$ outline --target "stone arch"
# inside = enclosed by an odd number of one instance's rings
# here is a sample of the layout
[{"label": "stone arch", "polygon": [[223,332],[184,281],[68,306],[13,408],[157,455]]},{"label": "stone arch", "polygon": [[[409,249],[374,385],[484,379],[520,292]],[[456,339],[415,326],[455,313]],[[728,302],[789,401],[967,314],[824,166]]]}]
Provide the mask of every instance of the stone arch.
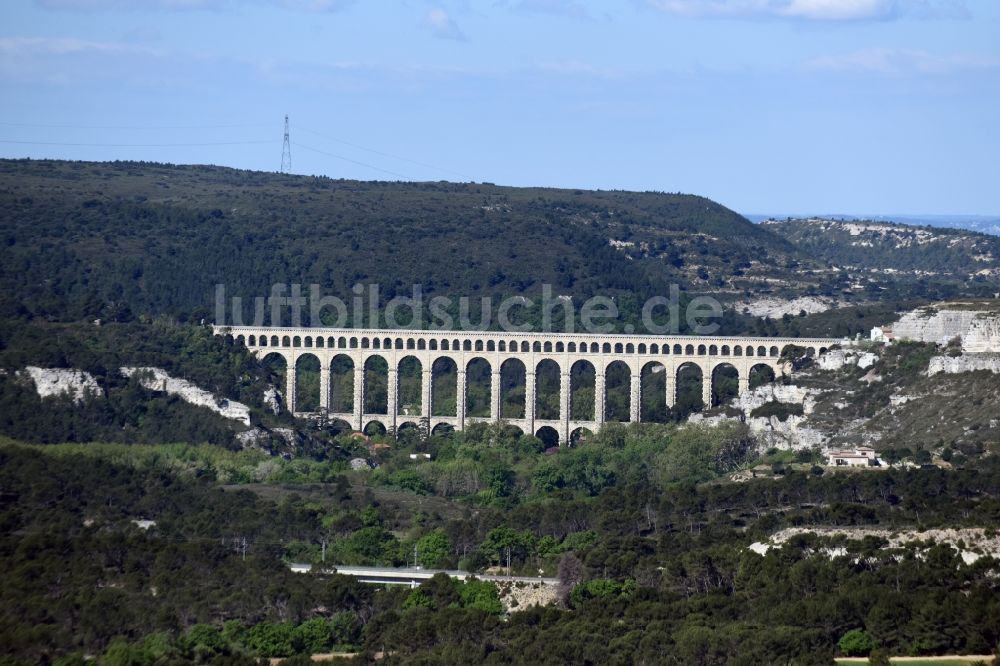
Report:
[{"label": "stone arch", "polygon": [[595,413],[596,369],[594,364],[587,360],[578,360],[570,368],[570,390],[571,394],[570,409],[570,419],[577,421],[597,421]]},{"label": "stone arch", "polygon": [[711,399],[713,407],[725,404],[739,395],[739,372],[736,367],[729,363],[719,363],[714,366],[712,372],[712,376]]},{"label": "stone arch", "polygon": [[590,344],[590,353],[599,353],[599,347],[598,343],[595,342]]},{"label": "stone arch", "polygon": [[388,362],[382,355],[371,355],[366,358],[364,364],[364,389],[362,398],[363,412],[367,414],[386,414],[388,410]]},{"label": "stone arch", "polygon": [[396,350],[400,350],[404,349],[405,344],[402,338],[396,338],[394,343],[394,347]]},{"label": "stone arch", "polygon": [[381,349],[381,343],[380,338],[376,337],[372,339],[372,348],[377,350]]},{"label": "stone arch", "polygon": [[303,346],[307,348],[312,348],[313,346],[313,338],[310,336],[306,336],[303,340],[304,344]]},{"label": "stone arch", "polygon": [[415,350],[416,348],[416,340],[413,338],[407,338],[406,341],[406,349],[409,350]]},{"label": "stone arch", "polygon": [[379,420],[371,420],[363,427],[363,433],[371,437],[378,436],[385,436],[387,432],[386,426]]},{"label": "stone arch", "polygon": [[387,337],[383,339],[383,344],[382,348],[386,350],[391,350],[393,347],[393,342],[391,338]]},{"label": "stone arch", "polygon": [[348,354],[337,354],[330,360],[330,411],[336,413],[352,413],[354,406],[354,380],[355,366],[354,361]]},{"label": "stone arch", "polygon": [[640,406],[640,420],[644,422],[667,422],[669,415],[666,392],[670,383],[667,376],[666,367],[658,361],[649,361],[640,368],[640,373],[642,390]]},{"label": "stone arch", "polygon": [[466,363],[466,416],[471,417],[491,417],[492,366],[484,357],[474,357]]},{"label": "stone arch", "polygon": [[565,351],[565,346],[563,342],[560,341],[555,343],[555,352],[558,353],[564,353]]},{"label": "stone arch", "polygon": [[614,348],[614,353],[619,354],[624,353],[623,344],[619,342],[620,343],[615,343]]},{"label": "stone arch", "polygon": [[553,346],[551,341],[545,341],[543,345],[543,347],[542,351],[545,353],[552,353],[553,351]]},{"label": "stone arch", "polygon": [[434,426],[431,432],[431,435],[437,437],[446,437],[450,436],[455,432],[455,428],[451,423],[441,422]]},{"label": "stone arch", "polygon": [[574,447],[584,445],[593,434],[589,428],[583,427],[582,426],[571,430],[569,445]]},{"label": "stone arch", "polygon": [[746,347],[746,356],[749,357],[753,357],[754,355],[754,348],[751,344]]},{"label": "stone arch", "polygon": [[321,393],[320,378],[320,359],[312,353],[303,353],[296,358],[295,365],[296,371],[295,375],[296,383],[296,401],[295,410],[299,412],[316,412],[320,410]]},{"label": "stone arch", "polygon": [[695,351],[694,345],[690,344],[688,344],[687,346],[686,344],[684,351],[685,355],[690,355],[688,356],[694,355]]},{"label": "stone arch", "polygon": [[718,346],[714,344],[713,344],[709,346],[709,355],[716,356],[719,354]]},{"label": "stone arch", "polygon": [[290,336],[286,335],[282,337],[282,341],[281,345],[285,347],[287,347],[291,346]]},{"label": "stone arch", "polygon": [[500,419],[518,419],[525,418],[526,400],[526,367],[523,361],[517,358],[508,358],[502,362],[500,367],[501,379],[500,383],[501,389],[500,400]]},{"label": "stone arch", "polygon": [[487,340],[486,351],[488,352],[492,352],[496,351],[496,346],[495,341],[491,340]]},{"label": "stone arch", "polygon": [[324,348],[325,346],[324,342],[324,338],[321,336],[317,336],[315,340],[315,346],[318,348]]},{"label": "stone arch", "polygon": [[541,353],[542,349],[541,342],[537,341],[535,341],[532,345],[532,351],[536,353]]},{"label": "stone arch", "polygon": [[647,352],[647,345],[644,343],[639,343],[637,350],[637,353],[642,354],[646,354]]},{"label": "stone arch", "polygon": [[730,356],[730,349],[729,345],[722,345],[720,352],[722,356]]},{"label": "stone arch", "polygon": [[760,357],[762,356],[766,356],[767,354],[767,350],[765,346],[763,345],[759,345],[756,350],[756,355]]},{"label": "stone arch", "polygon": [[246,340],[243,334],[236,336],[235,342],[240,344],[241,345],[246,346]]},{"label": "stone arch", "polygon": [[610,343],[604,343],[602,346],[602,353],[606,353],[607,354],[612,353],[612,347]]},{"label": "stone arch", "polygon": [[260,360],[261,366],[265,369],[266,375],[271,383],[278,387],[282,395],[283,399],[287,400],[286,391],[286,380],[287,374],[288,360],[284,354],[279,352],[271,352],[264,355]]},{"label": "stone arch", "polygon": [[357,337],[351,337],[349,343],[349,347],[352,349],[357,349],[359,346],[359,341]]},{"label": "stone arch", "polygon": [[555,428],[546,425],[541,427],[536,431],[535,436],[542,441],[547,450],[549,448],[557,447],[559,443],[559,436]]},{"label": "stone arch", "polygon": [[371,347],[370,340],[367,336],[363,336],[360,340],[360,345],[362,349],[368,349]]},{"label": "stone arch", "polygon": [[422,433],[418,424],[411,420],[407,420],[398,425],[396,431],[396,440],[407,440],[412,441],[422,439]]},{"label": "stone arch", "polygon": [[417,349],[420,350],[426,350],[427,346],[426,340],[423,338],[421,338],[417,340]]},{"label": "stone arch", "polygon": [[256,336],[254,335],[250,335],[249,338],[249,346],[256,346]]},{"label": "stone arch", "polygon": [[775,381],[776,377],[774,369],[768,363],[758,363],[751,367],[748,374],[748,387],[752,390],[762,385]]},{"label": "stone arch", "polygon": [[293,339],[292,346],[295,347],[301,347],[302,345],[301,339],[300,336],[294,336]]},{"label": "stone arch", "polygon": [[576,353],[576,351],[577,347],[575,342],[569,342],[567,346],[567,351],[570,353]]},{"label": "stone arch", "polygon": [[480,352],[484,351],[484,345],[482,340],[476,340],[474,345],[474,349],[476,352]]},{"label": "stone arch", "polygon": [[628,354],[634,354],[635,352],[635,348],[633,343],[627,343],[625,346],[625,353]]},{"label": "stone arch", "polygon": [[507,345],[506,341],[502,340],[500,340],[497,344],[497,350],[500,352],[506,352]]},{"label": "stone arch", "polygon": [[769,351],[769,355],[772,357],[778,357],[779,355],[779,350],[777,346],[772,346]]},{"label": "stone arch", "polygon": [[353,429],[350,423],[344,419],[334,418],[328,422],[328,429],[335,435],[351,432]]},{"label": "stone arch", "polygon": [[705,345],[704,344],[700,344],[697,348],[697,354],[702,356],[706,355],[707,350]]},{"label": "stone arch", "polygon": [[398,413],[409,416],[419,416],[423,414],[422,395],[422,378],[423,364],[415,355],[407,355],[397,361],[397,405]]},{"label": "stone arch", "polygon": [[561,372],[559,364],[551,359],[542,359],[535,366],[536,401],[535,408],[535,418],[539,420],[557,420],[561,418],[560,411]]},{"label": "stone arch", "polygon": [[348,347],[346,337],[340,337],[338,340],[337,346],[342,349],[344,349]]},{"label": "stone arch", "polygon": [[705,408],[703,398],[703,383],[705,379],[701,366],[693,362],[682,363],[677,369],[675,377],[676,397],[674,411],[678,417],[682,417],[692,412],[699,411]]},{"label": "stone arch", "polygon": [[432,394],[431,415],[436,416],[444,416],[453,417],[457,416],[457,377],[458,367],[456,361],[449,356],[442,355],[436,358],[431,365],[432,375]]},{"label": "stone arch", "polygon": [[278,336],[276,335],[272,335],[271,337],[271,341],[270,346],[275,347],[279,346],[280,345]]},{"label": "stone arch", "polygon": [[450,351],[449,342],[447,339],[442,339],[440,342],[440,350],[445,351]]},{"label": "stone arch", "polygon": [[463,341],[462,346],[463,351],[470,352],[472,351],[472,341],[468,339],[467,339]]},{"label": "stone arch", "polygon": [[628,364],[623,361],[617,360],[608,364],[605,370],[605,420],[625,422],[630,421],[631,375],[631,370]]},{"label": "stone arch", "polygon": [[520,348],[522,353],[526,353],[529,352],[529,343],[526,341],[522,341],[521,346]]},{"label": "stone arch", "polygon": [[741,357],[743,355],[742,346],[738,345],[734,345],[733,348],[733,355],[737,357]]}]

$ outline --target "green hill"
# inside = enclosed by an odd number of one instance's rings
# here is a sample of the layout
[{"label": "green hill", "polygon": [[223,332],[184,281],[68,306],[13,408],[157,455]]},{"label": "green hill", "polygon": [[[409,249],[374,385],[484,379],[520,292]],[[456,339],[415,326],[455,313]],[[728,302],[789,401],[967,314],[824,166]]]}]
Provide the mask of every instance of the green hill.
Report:
[{"label": "green hill", "polygon": [[913,271],[925,276],[951,277],[971,281],[996,281],[1000,275],[1000,237],[965,230],[916,226],[869,220],[790,219],[782,221],[771,220],[761,223],[763,227],[776,233],[810,256],[822,261],[842,267],[884,272],[899,271]]},{"label": "green hill", "polygon": [[553,292],[584,299],[597,294],[642,296],[665,292],[669,283],[695,290],[742,289],[795,267],[797,253],[788,242],[712,201],[692,195],[502,187],[489,184],[362,182],[245,171],[209,166],[182,166],[129,162],[97,163],[3,159],[0,163],[0,287],[0,316],[34,316],[62,320],[98,317],[121,319],[140,314],[211,318],[215,283],[225,283],[231,295],[265,296],[274,282],[319,284],[325,293],[347,298],[353,285],[379,283],[383,299],[409,294],[413,284],[421,284],[425,296],[538,295],[543,284],[552,284]]}]

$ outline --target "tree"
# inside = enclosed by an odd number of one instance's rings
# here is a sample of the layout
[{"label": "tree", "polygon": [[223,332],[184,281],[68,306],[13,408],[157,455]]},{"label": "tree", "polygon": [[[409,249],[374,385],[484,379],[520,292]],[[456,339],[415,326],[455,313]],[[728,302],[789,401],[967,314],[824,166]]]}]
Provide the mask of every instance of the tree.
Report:
[{"label": "tree", "polygon": [[874,649],[875,644],[872,638],[861,629],[854,629],[849,631],[839,640],[838,645],[839,649],[847,656],[867,656]]}]

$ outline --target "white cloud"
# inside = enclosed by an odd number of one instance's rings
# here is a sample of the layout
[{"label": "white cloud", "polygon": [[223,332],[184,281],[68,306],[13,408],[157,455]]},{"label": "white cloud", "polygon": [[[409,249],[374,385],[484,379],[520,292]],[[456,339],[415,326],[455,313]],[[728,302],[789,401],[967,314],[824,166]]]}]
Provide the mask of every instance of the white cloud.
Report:
[{"label": "white cloud", "polygon": [[857,21],[884,20],[908,16],[923,18],[967,17],[968,13],[963,0],[645,0],[647,5],[664,13],[692,17],[767,18],[778,18],[817,21]]},{"label": "white cloud", "polygon": [[804,63],[807,70],[845,71],[843,72],[858,71],[888,76],[900,76],[908,74],[947,74],[957,70],[980,69],[1000,69],[1000,59],[965,53],[935,54],[923,50],[884,48],[870,48],[843,54],[816,58]]},{"label": "white cloud", "polygon": [[434,35],[440,38],[465,41],[466,37],[458,25],[443,8],[433,8],[425,14],[424,21],[425,25],[431,30]]},{"label": "white cloud", "polygon": [[72,55],[84,53],[100,53],[109,54],[130,53],[135,54],[158,55],[159,51],[151,48],[137,45],[115,42],[100,42],[68,38],[20,37],[0,37],[0,54],[7,56],[57,56]]}]

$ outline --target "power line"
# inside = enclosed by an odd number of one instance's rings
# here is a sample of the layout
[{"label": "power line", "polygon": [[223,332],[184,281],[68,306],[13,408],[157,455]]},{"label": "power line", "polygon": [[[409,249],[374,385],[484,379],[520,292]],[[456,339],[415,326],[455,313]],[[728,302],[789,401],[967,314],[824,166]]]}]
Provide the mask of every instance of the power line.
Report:
[{"label": "power line", "polygon": [[466,174],[465,174],[404,157],[381,151],[348,141],[327,135],[307,128],[299,127],[298,130],[329,140],[385,157],[402,161],[434,170],[459,176],[471,180],[475,180]]},{"label": "power line", "polygon": [[264,144],[273,142],[264,140],[250,141],[210,142],[182,143],[89,143],[67,142],[35,141],[31,141],[0,139],[0,143],[24,145],[40,145],[74,147],[107,147],[111,148],[132,147],[189,147],[214,146]]},{"label": "power line", "polygon": [[283,145],[281,161],[280,173],[286,174],[291,172],[291,156],[289,134],[289,119],[287,114],[285,114],[284,121],[284,126]]},{"label": "power line", "polygon": [[325,151],[301,144],[297,142],[292,142],[296,147],[338,159],[369,168],[388,174],[392,175],[405,180],[413,180],[409,176],[385,169],[363,162]]}]

